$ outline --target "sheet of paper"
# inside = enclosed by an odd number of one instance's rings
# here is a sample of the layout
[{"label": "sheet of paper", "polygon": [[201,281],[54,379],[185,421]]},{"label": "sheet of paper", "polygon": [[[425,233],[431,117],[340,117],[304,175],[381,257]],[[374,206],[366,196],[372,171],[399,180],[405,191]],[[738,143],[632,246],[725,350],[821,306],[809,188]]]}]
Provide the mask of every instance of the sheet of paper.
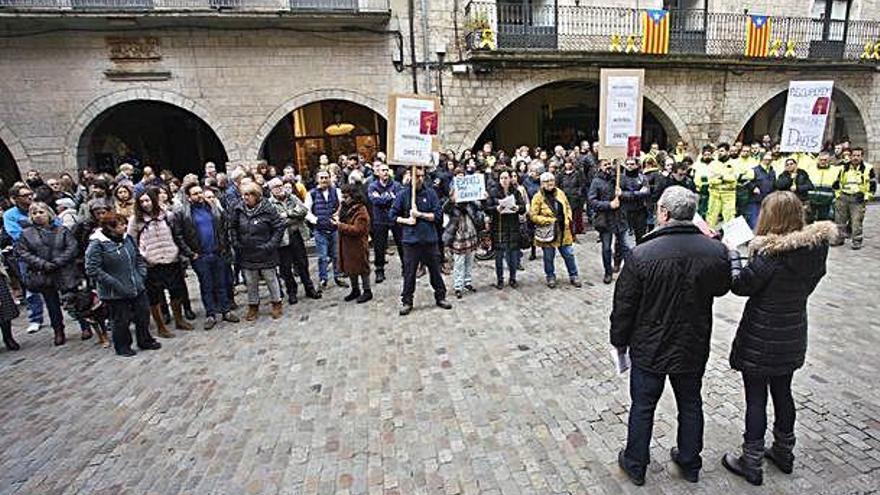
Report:
[{"label": "sheet of paper", "polygon": [[722,228],[724,234],[722,240],[729,248],[735,248],[751,241],[755,236],[748,224],[743,216],[739,216],[724,224]]},{"label": "sheet of paper", "polygon": [[508,211],[516,211],[516,204],[515,199],[513,195],[509,195],[500,200],[499,201],[499,205],[503,210]]},{"label": "sheet of paper", "polygon": [[618,374],[622,374],[631,368],[631,360],[627,350],[622,352],[613,346],[610,351],[615,370]]}]

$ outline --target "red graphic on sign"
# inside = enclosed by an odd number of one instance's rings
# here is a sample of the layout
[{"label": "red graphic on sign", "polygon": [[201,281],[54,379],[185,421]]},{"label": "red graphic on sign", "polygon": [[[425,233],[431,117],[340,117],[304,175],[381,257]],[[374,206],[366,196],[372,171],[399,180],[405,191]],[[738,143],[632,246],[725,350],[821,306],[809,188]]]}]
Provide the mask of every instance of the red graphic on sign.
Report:
[{"label": "red graphic on sign", "polygon": [[627,153],[627,158],[638,158],[641,153],[641,140],[640,136],[628,136]]},{"label": "red graphic on sign", "polygon": [[826,96],[817,98],[812,110],[812,115],[824,115],[828,114],[830,99]]},{"label": "red graphic on sign", "polygon": [[427,135],[438,135],[438,113],[435,111],[422,111],[420,114],[420,134]]}]

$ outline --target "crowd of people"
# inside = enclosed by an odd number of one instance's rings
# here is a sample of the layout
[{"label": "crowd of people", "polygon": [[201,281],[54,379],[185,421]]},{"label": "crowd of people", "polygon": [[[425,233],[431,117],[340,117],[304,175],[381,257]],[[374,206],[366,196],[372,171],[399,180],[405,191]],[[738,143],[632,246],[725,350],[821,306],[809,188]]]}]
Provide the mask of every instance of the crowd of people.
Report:
[{"label": "crowd of people", "polygon": [[[477,291],[472,272],[478,250],[494,254],[496,290],[516,289],[525,258],[536,260],[540,249],[547,288],[557,288],[556,253],[562,258],[570,286],[581,287],[575,247],[589,226],[598,233],[605,284],[611,283],[618,272],[610,342],[633,359],[629,439],[618,461],[634,482],[643,484],[654,409],[668,374],[680,409],[678,445],[671,455],[687,479],[696,481],[701,465],[702,420],[700,386],[709,350],[713,299],[730,291],[750,298],[733,345],[731,365],[742,372],[748,406],[742,456],[726,455],[724,466],[760,485],[768,389],[776,408],[775,443],[767,456],[786,472],[791,472],[794,414],[790,388],[793,371],[803,365],[806,346],[806,300],[824,273],[828,245],[841,245],[848,236],[853,249],[861,248],[865,204],[877,189],[873,167],[864,161],[864,151],[844,141],[818,154],[784,154],[767,135],[761,142],[705,145],[694,161],[683,141],[667,152],[655,144],[639,156],[610,160],[598,155],[598,143],[548,149],[521,147],[509,154],[486,142],[480,149],[441,153],[435,169],[390,167],[381,152],[371,162],[358,155],[321,158],[318,171],[306,178],[292,165],[277,169],[264,162],[228,166],[226,172],[207,162],[202,176],[175,177],[170,171],[121,165],[115,177],[83,170],[77,182],[69,173],[46,179],[31,170],[0,199],[4,211],[0,271],[0,325],[7,350],[19,350],[10,325],[26,305],[29,334],[40,330],[47,310],[56,346],[66,343],[64,310],[79,325],[83,341],[93,337],[122,356],[135,356],[132,339],[142,351],[162,348],[149,329],[163,339],[175,338],[174,330],[193,331],[194,314],[186,280],[190,267],[197,278],[206,331],[222,323],[239,323],[235,286],[245,286],[246,321],[257,321],[266,292],[271,319],[282,318],[285,304],[297,305],[300,284],[306,297],[320,300],[330,284],[349,289],[343,301],[360,305],[373,300],[372,285],[385,283],[389,251],[396,252],[402,264],[401,317],[413,311],[416,280],[427,272],[437,307],[450,309],[444,275],[451,275],[455,298]],[[724,224],[740,214],[756,232],[748,264],[711,237],[722,237]],[[485,193],[474,201],[461,200],[455,179],[482,173]],[[312,239],[317,256],[317,277],[313,277],[306,248]]]}]

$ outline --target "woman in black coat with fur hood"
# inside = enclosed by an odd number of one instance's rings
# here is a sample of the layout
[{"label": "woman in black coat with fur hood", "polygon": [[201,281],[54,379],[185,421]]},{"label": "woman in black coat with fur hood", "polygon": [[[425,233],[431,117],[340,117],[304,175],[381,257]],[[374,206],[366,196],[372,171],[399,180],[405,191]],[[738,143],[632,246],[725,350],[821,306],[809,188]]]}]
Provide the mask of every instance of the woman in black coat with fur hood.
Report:
[{"label": "woman in black coat with fur hood", "polygon": [[[742,268],[738,252],[731,251],[732,291],[737,295],[749,297],[733,343],[730,358],[731,367],[742,372],[746,399],[746,423],[742,455],[725,454],[722,463],[726,468],[755,485],[760,485],[763,479],[762,461],[765,456],[786,473],[791,473],[793,465],[795,407],[791,392],[793,372],[803,366],[807,347],[807,300],[826,272],[826,262],[829,244],[838,236],[835,225],[830,222],[819,222],[805,226],[802,203],[793,192],[780,191],[771,194],[763,201],[758,220],[757,235],[750,245],[749,264]],[[765,454],[764,440],[767,424],[766,408],[768,389],[773,400],[774,412],[774,444]]]}]

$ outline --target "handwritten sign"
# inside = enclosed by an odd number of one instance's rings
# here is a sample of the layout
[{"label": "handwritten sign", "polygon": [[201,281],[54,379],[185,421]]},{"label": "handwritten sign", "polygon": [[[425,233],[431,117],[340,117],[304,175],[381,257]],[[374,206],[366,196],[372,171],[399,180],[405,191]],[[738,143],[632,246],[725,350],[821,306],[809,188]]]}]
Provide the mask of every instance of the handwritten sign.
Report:
[{"label": "handwritten sign", "polygon": [[640,144],[642,116],[642,89],[644,77],[644,69],[600,69],[600,128],[599,132],[600,142],[599,157],[610,159],[627,157],[630,153],[630,146],[634,141]]},{"label": "handwritten sign", "polygon": [[830,108],[833,89],[833,81],[791,81],[788,93],[781,139],[781,152],[821,152],[827,119]]},{"label": "handwritten sign", "polygon": [[439,100],[432,96],[410,95],[391,95],[389,99],[389,132],[388,155],[389,163],[396,165],[407,165],[432,166],[436,165],[435,152],[439,150],[440,110]]},{"label": "handwritten sign", "polygon": [[454,178],[453,186],[456,194],[456,203],[478,201],[484,199],[486,194],[484,174],[473,174]]}]

